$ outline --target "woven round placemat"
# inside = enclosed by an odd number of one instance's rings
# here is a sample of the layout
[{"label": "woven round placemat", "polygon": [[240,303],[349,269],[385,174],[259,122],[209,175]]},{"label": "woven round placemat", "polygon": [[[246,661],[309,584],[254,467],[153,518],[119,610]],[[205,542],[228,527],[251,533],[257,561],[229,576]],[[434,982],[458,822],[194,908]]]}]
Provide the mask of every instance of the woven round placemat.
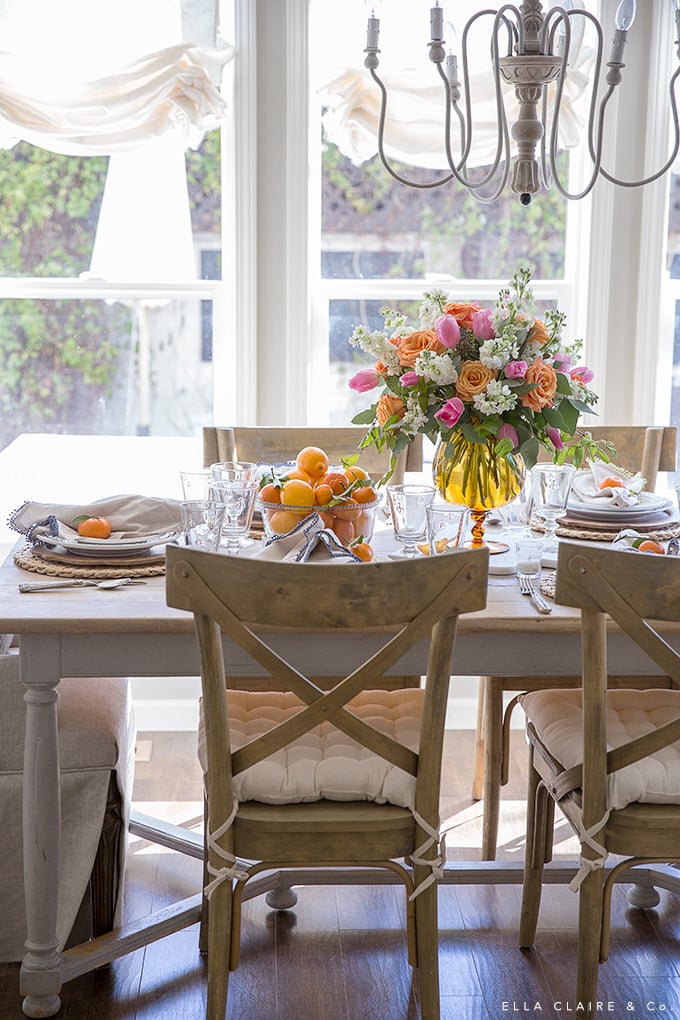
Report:
[{"label": "woven round placemat", "polygon": [[556,575],[556,571],[551,571],[542,575],[540,581],[539,586],[541,593],[553,599],[555,595]]},{"label": "woven round placemat", "polygon": [[[609,542],[613,541],[623,528],[619,526],[606,528],[583,528],[578,525],[558,524],[556,534],[561,537],[595,541]],[[661,541],[680,536],[680,521],[670,521],[666,524],[661,524],[651,528],[646,528],[639,524],[635,526],[635,531],[639,530],[641,534],[650,539]],[[544,532],[544,525],[540,518],[533,516],[530,525],[532,531]]]},{"label": "woven round placemat", "polygon": [[156,576],[165,574],[165,556],[145,557],[143,562],[132,564],[128,561],[118,566],[101,565],[89,566],[62,562],[64,557],[47,560],[38,555],[36,551],[28,546],[14,553],[14,563],[21,568],[33,572],[54,577],[105,579],[111,578]]}]

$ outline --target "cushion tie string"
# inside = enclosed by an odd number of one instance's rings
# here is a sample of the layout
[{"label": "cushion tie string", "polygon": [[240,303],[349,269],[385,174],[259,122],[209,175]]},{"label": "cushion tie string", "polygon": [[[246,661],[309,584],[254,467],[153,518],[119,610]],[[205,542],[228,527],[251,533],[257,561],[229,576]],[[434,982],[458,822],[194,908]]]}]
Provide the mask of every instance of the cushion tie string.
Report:
[{"label": "cushion tie string", "polygon": [[[446,857],[445,846],[445,836],[427,822],[416,810],[412,808],[412,813],[416,822],[429,836],[410,856],[412,863],[430,868],[430,872],[409,896],[409,900],[413,900],[423,891],[436,881],[440,881],[443,876]],[[425,859],[421,856],[428,851],[434,846],[438,847],[436,857]]]},{"label": "cushion tie string", "polygon": [[204,889],[205,895],[209,901],[215,889],[224,881],[243,880],[248,879],[248,873],[240,864],[230,851],[224,849],[216,842],[232,825],[238,809],[238,801],[234,798],[232,810],[230,816],[219,828],[212,832],[210,830],[210,823],[208,818],[207,833],[208,846],[227,864],[223,867],[215,868],[208,862],[207,869],[213,879]]},{"label": "cushion tie string", "polygon": [[587,875],[594,871],[604,867],[608,854],[606,847],[599,843],[593,838],[595,833],[605,826],[611,813],[609,808],[600,820],[586,830],[582,827],[582,822],[579,818],[578,834],[582,845],[586,844],[597,853],[597,857],[592,859],[584,857],[582,850],[579,857],[580,863],[579,870],[568,886],[572,892],[577,892]]}]

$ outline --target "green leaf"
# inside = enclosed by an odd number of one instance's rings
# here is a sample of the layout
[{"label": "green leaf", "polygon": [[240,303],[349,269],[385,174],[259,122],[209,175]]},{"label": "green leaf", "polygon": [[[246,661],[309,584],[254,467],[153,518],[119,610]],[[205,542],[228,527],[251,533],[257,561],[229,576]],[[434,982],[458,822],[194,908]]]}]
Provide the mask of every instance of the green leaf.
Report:
[{"label": "green leaf", "polygon": [[350,421],[354,424],[371,424],[375,418],[376,405],[374,404],[369,408],[362,411],[355,415]]}]

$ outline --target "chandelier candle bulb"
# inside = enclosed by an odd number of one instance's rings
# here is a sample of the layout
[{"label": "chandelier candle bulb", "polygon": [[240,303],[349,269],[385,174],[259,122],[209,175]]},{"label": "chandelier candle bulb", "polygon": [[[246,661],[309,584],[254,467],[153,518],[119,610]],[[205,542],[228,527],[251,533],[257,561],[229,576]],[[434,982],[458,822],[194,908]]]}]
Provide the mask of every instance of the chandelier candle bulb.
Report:
[{"label": "chandelier candle bulb", "polygon": [[443,10],[438,3],[430,10],[431,42],[441,42],[443,39]]},{"label": "chandelier candle bulb", "polygon": [[373,10],[367,21],[367,31],[366,50],[378,50],[380,21],[379,18],[374,16]]}]

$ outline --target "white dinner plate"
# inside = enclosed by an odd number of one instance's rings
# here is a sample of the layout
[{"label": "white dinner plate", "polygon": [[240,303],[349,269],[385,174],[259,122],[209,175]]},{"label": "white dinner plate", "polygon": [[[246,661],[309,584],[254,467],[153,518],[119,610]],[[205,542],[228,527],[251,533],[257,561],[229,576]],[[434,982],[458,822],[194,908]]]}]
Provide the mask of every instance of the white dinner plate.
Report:
[{"label": "white dinner plate", "polygon": [[567,511],[584,519],[608,520],[612,522],[619,521],[623,518],[629,519],[638,518],[643,519],[646,515],[670,508],[673,504],[670,499],[648,492],[641,492],[639,502],[628,506],[616,507],[608,506],[600,508],[574,500],[570,500],[567,505]]},{"label": "white dinner plate", "polygon": [[53,547],[60,547],[74,554],[85,556],[128,556],[144,552],[156,546],[164,545],[174,540],[179,532],[166,532],[160,534],[120,539],[67,538],[62,536],[41,536],[40,543]]}]

